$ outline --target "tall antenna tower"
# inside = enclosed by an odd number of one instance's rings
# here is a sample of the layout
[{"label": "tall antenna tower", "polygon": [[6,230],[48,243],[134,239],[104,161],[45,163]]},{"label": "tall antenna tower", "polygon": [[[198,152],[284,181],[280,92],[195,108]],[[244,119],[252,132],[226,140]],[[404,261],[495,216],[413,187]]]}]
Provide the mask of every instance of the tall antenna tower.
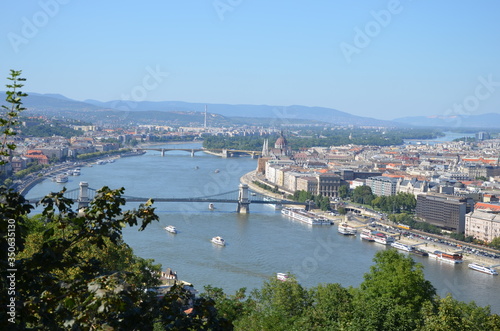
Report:
[{"label": "tall antenna tower", "polygon": [[207,105],[205,105],[204,120],[204,128],[207,128]]}]

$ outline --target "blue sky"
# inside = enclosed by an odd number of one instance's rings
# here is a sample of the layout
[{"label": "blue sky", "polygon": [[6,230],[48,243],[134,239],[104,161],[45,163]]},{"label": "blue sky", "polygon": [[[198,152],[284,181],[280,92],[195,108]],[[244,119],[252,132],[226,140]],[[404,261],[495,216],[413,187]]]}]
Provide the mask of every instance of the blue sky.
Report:
[{"label": "blue sky", "polygon": [[344,1],[322,0],[312,1],[216,0],[88,1],[66,0],[2,1],[0,5],[1,49],[0,75],[7,76],[10,69],[22,70],[27,80],[24,91],[44,93],[59,93],[76,100],[93,99],[104,101],[122,99],[159,101],[168,100],[210,103],[324,106],[358,115],[386,119],[416,115],[470,115],[500,111],[500,2],[494,0],[476,1]]}]

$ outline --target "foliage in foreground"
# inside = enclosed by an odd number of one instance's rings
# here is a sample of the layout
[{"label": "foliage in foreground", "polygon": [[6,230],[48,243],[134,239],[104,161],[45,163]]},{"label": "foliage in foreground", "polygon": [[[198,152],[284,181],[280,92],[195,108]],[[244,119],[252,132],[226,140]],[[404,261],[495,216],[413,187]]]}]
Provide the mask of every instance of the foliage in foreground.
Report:
[{"label": "foliage in foreground", "polygon": [[[201,298],[188,305],[190,297],[189,292],[180,287],[175,287],[162,298],[158,298],[154,292],[147,290],[160,284],[157,273],[161,267],[147,260],[136,257],[122,239],[122,227],[127,226],[138,226],[141,231],[150,223],[159,220],[150,202],[139,206],[137,210],[125,211],[121,208],[124,204],[123,189],[113,190],[103,187],[88,207],[77,212],[71,209],[72,202],[63,196],[64,191],[50,194],[39,202],[44,207],[41,215],[34,218],[27,218],[32,207],[16,192],[0,187],[0,209],[2,213],[0,247],[3,252],[13,251],[17,253],[14,259],[1,259],[2,272],[0,301],[6,303],[15,298],[12,308],[0,311],[1,322],[0,329],[13,330],[13,326],[25,330],[55,330],[60,329],[83,330],[152,330],[155,326],[164,329],[215,329],[226,328],[228,324],[217,317],[211,301]],[[15,276],[15,294],[8,289],[12,287],[11,278],[7,278],[6,270],[18,270],[10,274]],[[184,312],[189,306],[194,309],[188,313]]]}]

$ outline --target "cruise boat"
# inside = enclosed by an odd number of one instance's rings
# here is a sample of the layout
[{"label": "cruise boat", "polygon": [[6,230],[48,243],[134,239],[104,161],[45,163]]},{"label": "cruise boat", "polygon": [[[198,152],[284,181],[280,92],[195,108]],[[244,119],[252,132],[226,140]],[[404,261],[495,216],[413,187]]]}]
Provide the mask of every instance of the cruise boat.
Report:
[{"label": "cruise boat", "polygon": [[56,182],[59,183],[64,183],[68,182],[68,176],[63,174],[56,176]]},{"label": "cruise boat", "polygon": [[410,252],[413,250],[413,247],[409,245],[404,244],[399,242],[393,242],[392,244],[391,242],[391,247],[393,247],[397,249],[405,251]]},{"label": "cruise boat", "polygon": [[314,225],[330,225],[334,223],[325,218],[318,217],[316,214],[309,212],[303,209],[293,208],[289,208],[287,207],[282,209],[281,213],[284,215],[292,218],[307,224]]},{"label": "cruise boat", "polygon": [[218,236],[211,238],[211,242],[217,245],[224,246],[226,245],[225,241],[222,237]]},{"label": "cruise boat", "polygon": [[357,231],[354,227],[350,226],[346,223],[343,223],[338,226],[338,232],[344,235],[354,235],[358,232]]},{"label": "cruise boat", "polygon": [[289,277],[287,273],[277,273],[277,279],[281,281],[286,281]]},{"label": "cruise boat", "polygon": [[438,260],[443,261],[447,263],[455,264],[462,263],[463,261],[463,257],[461,253],[456,252],[452,253],[448,253],[440,251],[434,251],[433,253],[429,253],[429,257],[434,258]]},{"label": "cruise boat", "polygon": [[498,272],[494,269],[491,267],[486,266],[481,264],[475,263],[471,263],[467,266],[471,269],[481,272],[491,275],[498,275]]},{"label": "cruise boat", "polygon": [[174,226],[170,225],[169,225],[164,228],[164,229],[169,232],[175,234],[177,234],[177,230]]},{"label": "cruise boat", "polygon": [[390,236],[388,236],[381,232],[375,231],[373,232],[374,240],[377,244],[378,243],[385,245],[389,245],[395,241],[394,237]]},{"label": "cruise boat", "polygon": [[372,231],[368,229],[364,229],[361,233],[360,235],[361,239],[366,241],[373,242],[375,239],[373,235],[372,236]]}]

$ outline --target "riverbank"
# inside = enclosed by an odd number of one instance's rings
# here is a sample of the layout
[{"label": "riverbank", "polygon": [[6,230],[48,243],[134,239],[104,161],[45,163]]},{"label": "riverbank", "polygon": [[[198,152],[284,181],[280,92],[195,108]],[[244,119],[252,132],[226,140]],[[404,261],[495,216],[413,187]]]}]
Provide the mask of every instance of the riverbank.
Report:
[{"label": "riverbank", "polygon": [[[398,232],[391,234],[399,237],[398,241],[410,245],[417,245],[418,248],[431,253],[437,250],[449,253],[460,250],[459,248],[451,249],[450,246],[431,240],[420,238],[426,234],[423,234],[410,231],[405,231],[409,233],[413,233],[413,238],[410,236],[405,236]],[[252,191],[259,193],[272,198],[279,199],[283,199],[283,194],[279,193],[274,193],[255,185],[255,181],[268,185],[263,179],[258,176],[255,170],[245,174],[240,178],[240,182],[249,186]],[[322,213],[322,216],[337,222],[344,222],[358,229],[358,233],[363,228],[368,226],[366,219],[360,220],[354,217],[348,219],[340,216],[333,216],[327,213]],[[500,260],[496,259],[463,252],[463,257],[464,263],[479,263],[487,265],[495,265],[500,264]],[[387,224],[387,230],[394,232],[396,229]]]},{"label": "riverbank", "polygon": [[104,155],[85,160],[82,160],[74,162],[69,161],[62,163],[54,165],[50,168],[42,170],[41,172],[35,173],[28,177],[19,184],[15,188],[21,195],[25,196],[35,186],[44,180],[49,179],[63,173],[68,172],[77,168],[86,167],[91,166],[98,161],[106,159],[117,159],[123,157],[139,156],[145,154],[143,153],[127,151],[122,153],[111,155]]},{"label": "riverbank", "polygon": [[255,192],[272,198],[279,199],[283,199],[283,194],[292,194],[294,193],[284,191],[284,193],[276,193],[270,192],[270,191],[260,187],[254,183],[256,181],[266,185],[272,185],[272,184],[265,182],[262,177],[261,179],[258,175],[256,170],[250,172],[245,174],[240,178],[240,182],[249,186],[249,190],[250,189]]}]

